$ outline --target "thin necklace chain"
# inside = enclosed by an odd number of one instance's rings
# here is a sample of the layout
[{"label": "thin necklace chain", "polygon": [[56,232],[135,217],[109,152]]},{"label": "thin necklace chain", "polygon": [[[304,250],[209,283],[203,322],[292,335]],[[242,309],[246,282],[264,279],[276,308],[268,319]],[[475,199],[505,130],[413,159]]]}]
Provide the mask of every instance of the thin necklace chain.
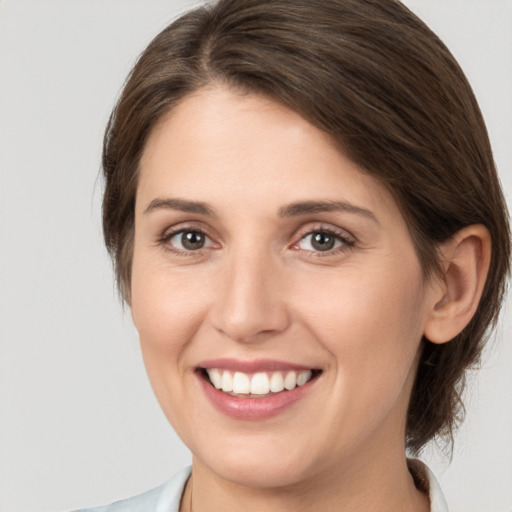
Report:
[{"label": "thin necklace chain", "polygon": [[193,479],[191,475],[190,480],[190,503],[189,512],[193,512],[192,504],[193,492]]}]

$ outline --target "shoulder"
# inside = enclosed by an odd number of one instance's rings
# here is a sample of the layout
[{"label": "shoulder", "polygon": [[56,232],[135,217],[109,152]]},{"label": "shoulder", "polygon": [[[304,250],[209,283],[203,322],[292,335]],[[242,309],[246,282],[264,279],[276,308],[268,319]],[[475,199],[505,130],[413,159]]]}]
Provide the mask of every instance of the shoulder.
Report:
[{"label": "shoulder", "polygon": [[109,504],[109,505],[86,509],[81,509],[74,512],[179,512],[179,507],[182,494],[192,469],[189,467],[184,469],[177,474],[170,480],[159,486],[136,496]]}]

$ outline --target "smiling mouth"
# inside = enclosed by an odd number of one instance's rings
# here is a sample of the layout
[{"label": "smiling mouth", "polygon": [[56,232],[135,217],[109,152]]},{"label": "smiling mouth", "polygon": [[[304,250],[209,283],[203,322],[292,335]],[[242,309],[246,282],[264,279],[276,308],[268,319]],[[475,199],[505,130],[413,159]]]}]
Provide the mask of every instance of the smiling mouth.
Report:
[{"label": "smiling mouth", "polygon": [[200,372],[205,380],[218,390],[232,396],[247,398],[263,398],[289,391],[306,384],[319,376],[323,372],[313,369],[295,371],[297,370],[262,372],[248,373],[217,368],[199,368]]}]

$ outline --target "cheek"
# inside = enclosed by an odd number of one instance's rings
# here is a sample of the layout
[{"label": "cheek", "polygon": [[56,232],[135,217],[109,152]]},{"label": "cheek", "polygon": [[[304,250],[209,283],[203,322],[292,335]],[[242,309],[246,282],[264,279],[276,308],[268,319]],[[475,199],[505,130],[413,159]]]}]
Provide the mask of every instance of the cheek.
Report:
[{"label": "cheek", "polygon": [[317,282],[313,290],[308,290],[307,308],[304,313],[308,327],[331,354],[338,369],[338,375],[347,385],[349,381],[376,390],[376,383],[400,386],[407,377],[418,350],[423,332],[425,314],[424,293],[421,271],[418,266],[405,262],[400,265],[389,265],[385,268],[375,266],[372,271],[346,273],[323,283]]},{"label": "cheek", "polygon": [[398,431],[402,429],[416,368],[416,359],[421,341],[423,296],[421,278],[414,272],[397,281],[389,275],[384,279],[377,274],[362,276],[350,282],[346,280],[339,283],[336,299],[311,300],[309,304],[316,304],[309,318],[309,329],[315,332],[315,336],[330,353],[335,368],[332,374],[333,392],[329,398],[334,411],[351,412],[333,417],[331,422],[345,425],[353,433],[354,439],[363,439],[388,417]]},{"label": "cheek", "polygon": [[[187,397],[182,385],[184,378],[190,378],[190,365],[187,361],[187,348],[196,331],[201,313],[201,291],[189,283],[185,287],[179,276],[169,277],[169,271],[139,258],[134,258],[132,274],[132,301],[131,310],[134,323],[138,332],[142,354],[147,374],[155,395],[170,423],[179,431]],[[177,393],[170,392],[179,389]]]},{"label": "cheek", "polygon": [[132,274],[132,293],[131,310],[134,323],[139,335],[142,352],[149,377],[154,388],[158,379],[168,380],[185,371],[184,353],[188,343],[193,337],[198,327],[202,313],[202,291],[197,280],[187,281],[163,266],[135,253]]}]

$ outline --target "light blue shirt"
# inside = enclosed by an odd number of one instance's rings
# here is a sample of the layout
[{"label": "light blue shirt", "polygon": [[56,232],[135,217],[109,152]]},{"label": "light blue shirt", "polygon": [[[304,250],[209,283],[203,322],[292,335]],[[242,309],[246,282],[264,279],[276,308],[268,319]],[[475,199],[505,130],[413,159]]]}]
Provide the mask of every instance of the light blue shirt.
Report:
[{"label": "light blue shirt", "polygon": [[180,501],[187,481],[191,472],[191,467],[187,467],[179,472],[170,480],[160,486],[128,499],[115,502],[109,505],[87,509],[82,509],[74,512],[179,512]]},{"label": "light blue shirt", "polygon": [[[74,512],[179,512],[180,501],[187,481],[191,472],[191,467],[183,469],[170,480],[158,487],[144,493],[128,499],[115,502],[109,505],[90,509],[82,509]],[[431,512],[448,512],[448,508],[444,497],[440,487],[434,475],[427,466],[419,461],[415,461],[414,465],[415,469],[423,472],[422,477],[425,481],[429,489],[429,493],[431,504]]]}]

